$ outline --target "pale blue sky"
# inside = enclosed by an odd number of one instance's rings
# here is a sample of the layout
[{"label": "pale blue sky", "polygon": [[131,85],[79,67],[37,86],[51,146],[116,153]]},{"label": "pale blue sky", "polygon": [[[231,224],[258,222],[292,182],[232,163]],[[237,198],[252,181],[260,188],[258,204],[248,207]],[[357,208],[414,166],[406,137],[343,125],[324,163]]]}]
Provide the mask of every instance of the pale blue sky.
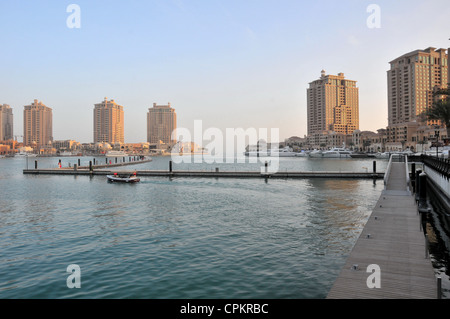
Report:
[{"label": "pale blue sky", "polygon": [[[125,106],[125,142],[146,142],[146,112],[153,103],[164,104],[170,102],[177,112],[178,126],[193,130],[194,120],[203,119],[203,128],[279,128],[281,139],[294,135],[306,135],[306,91],[308,83],[319,78],[322,68],[332,75],[342,72],[350,79],[356,80],[360,91],[360,130],[374,130],[387,126],[387,92],[386,74],[391,60],[407,52],[428,47],[450,48],[450,5],[448,0],[406,1],[323,0],[319,1],[254,0],[222,1],[217,0],[89,1],[69,1],[1,0],[0,5],[0,42],[1,46],[0,81],[0,103],[10,104],[14,109],[15,134],[22,135],[23,106],[37,99],[53,109],[53,139],[73,139],[83,142],[92,142],[92,111],[95,104],[107,97]],[[66,7],[73,2],[81,7],[81,29],[68,29]],[[381,29],[370,29],[365,22],[370,14],[365,10],[373,2],[381,7]]]}]

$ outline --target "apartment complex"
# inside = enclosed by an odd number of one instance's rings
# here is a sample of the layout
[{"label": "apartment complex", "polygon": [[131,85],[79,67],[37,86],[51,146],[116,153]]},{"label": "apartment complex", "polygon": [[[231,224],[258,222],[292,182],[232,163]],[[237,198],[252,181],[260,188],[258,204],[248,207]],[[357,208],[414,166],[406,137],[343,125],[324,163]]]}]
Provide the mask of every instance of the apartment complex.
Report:
[{"label": "apartment complex", "polygon": [[94,105],[93,117],[94,119],[94,143],[107,143],[111,144],[120,143],[124,143],[124,117],[123,106],[117,104],[113,99],[109,101],[106,97],[105,97],[103,102]]},{"label": "apartment complex", "polygon": [[35,146],[37,147],[47,145],[53,141],[52,116],[52,109],[48,107],[41,102],[35,99],[33,103],[29,105],[24,106],[23,121],[24,121],[23,132],[23,140],[24,146]]},{"label": "apartment complex", "polygon": [[0,104],[0,141],[12,140],[13,138],[13,114],[12,109],[9,105],[5,104]]},{"label": "apartment complex", "polygon": [[168,105],[158,105],[155,103],[153,103],[153,107],[148,109],[147,118],[147,142],[152,143],[157,143],[161,141],[166,144],[172,144],[176,143],[176,137],[171,135],[177,127],[176,116],[175,109],[171,108],[170,102]]},{"label": "apartment complex", "polygon": [[[307,126],[308,138],[312,145],[316,145],[324,136],[329,134],[324,132],[331,132],[340,136],[352,135],[353,131],[359,129],[359,90],[356,85],[356,81],[345,79],[343,72],[336,75],[327,75],[323,69],[320,78],[310,83],[307,92]],[[345,140],[345,137],[340,137],[338,142]]]},{"label": "apartment complex", "polygon": [[419,116],[434,104],[432,103],[443,96],[435,93],[438,91],[447,88],[449,81],[449,63],[448,52],[444,49],[438,49],[430,47],[424,50],[416,50],[405,54],[397,58],[390,62],[390,70],[387,71],[388,89],[388,117],[387,138],[388,144],[400,144],[404,147],[417,148],[417,144],[430,138],[427,127],[436,125],[440,125],[439,121],[427,121],[423,118]]},{"label": "apartment complex", "polygon": [[436,49],[431,47],[424,50],[417,50],[403,55],[390,62],[390,70],[387,71],[388,85],[388,125],[390,126],[414,121],[418,119],[419,115],[431,106],[437,97],[433,93],[437,90],[447,88],[448,82],[448,56],[445,49]]}]

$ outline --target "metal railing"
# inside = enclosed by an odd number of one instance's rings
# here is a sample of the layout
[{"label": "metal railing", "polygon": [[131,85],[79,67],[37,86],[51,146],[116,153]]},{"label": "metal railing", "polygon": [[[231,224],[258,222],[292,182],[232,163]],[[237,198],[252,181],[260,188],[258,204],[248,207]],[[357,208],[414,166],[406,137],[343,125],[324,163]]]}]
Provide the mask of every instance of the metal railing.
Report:
[{"label": "metal railing", "polygon": [[385,190],[386,190],[388,178],[389,178],[390,173],[392,165],[392,161],[393,159],[392,154],[389,159],[389,160],[386,171],[384,177],[384,186]]}]

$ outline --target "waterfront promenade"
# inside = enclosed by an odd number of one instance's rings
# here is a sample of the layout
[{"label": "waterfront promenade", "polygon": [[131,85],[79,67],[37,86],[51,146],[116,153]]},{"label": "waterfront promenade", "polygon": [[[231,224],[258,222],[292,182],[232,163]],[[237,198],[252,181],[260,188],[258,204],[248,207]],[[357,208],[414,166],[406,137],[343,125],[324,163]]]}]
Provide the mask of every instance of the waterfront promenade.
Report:
[{"label": "waterfront promenade", "polygon": [[[410,193],[407,181],[406,163],[393,163],[386,179],[385,187],[370,217],[338,277],[328,294],[327,299],[430,299],[437,298],[437,287],[436,280],[430,259],[426,258],[425,237],[420,225],[420,218],[414,197]],[[372,272],[368,265],[379,265],[380,287],[369,288],[367,281]]]}]

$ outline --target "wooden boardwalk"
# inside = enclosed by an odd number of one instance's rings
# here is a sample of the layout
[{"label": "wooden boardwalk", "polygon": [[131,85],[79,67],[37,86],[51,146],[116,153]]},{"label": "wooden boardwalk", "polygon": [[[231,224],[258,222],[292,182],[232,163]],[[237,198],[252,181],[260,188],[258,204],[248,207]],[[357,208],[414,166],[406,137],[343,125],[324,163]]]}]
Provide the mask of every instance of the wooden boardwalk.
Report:
[{"label": "wooden boardwalk", "polygon": [[[369,219],[338,277],[328,294],[327,299],[437,299],[437,283],[430,259],[426,259],[425,236],[420,227],[420,218],[414,197],[410,195],[406,185],[406,178],[405,163],[392,163],[391,169],[385,189],[382,193]],[[369,265],[378,265],[380,270],[380,288],[368,288],[367,281],[372,272],[367,271]]]}]

